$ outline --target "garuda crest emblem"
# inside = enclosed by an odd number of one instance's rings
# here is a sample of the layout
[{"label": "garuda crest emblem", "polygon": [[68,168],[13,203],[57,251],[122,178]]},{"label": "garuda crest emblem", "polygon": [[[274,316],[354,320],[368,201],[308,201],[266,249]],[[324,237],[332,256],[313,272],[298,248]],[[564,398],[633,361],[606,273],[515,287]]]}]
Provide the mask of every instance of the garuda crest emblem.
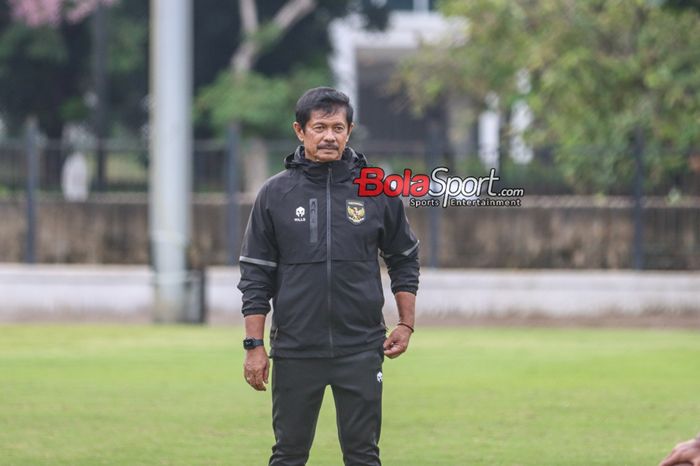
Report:
[{"label": "garuda crest emblem", "polygon": [[346,200],[346,214],[349,221],[354,224],[359,224],[363,222],[366,217],[366,213],[364,203],[365,202],[353,200]]}]

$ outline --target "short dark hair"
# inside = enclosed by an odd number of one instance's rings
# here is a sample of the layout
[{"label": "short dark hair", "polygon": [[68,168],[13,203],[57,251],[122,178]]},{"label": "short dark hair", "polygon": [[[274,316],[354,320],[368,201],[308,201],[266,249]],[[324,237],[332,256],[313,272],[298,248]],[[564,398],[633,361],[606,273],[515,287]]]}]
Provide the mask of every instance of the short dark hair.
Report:
[{"label": "short dark hair", "polygon": [[301,126],[303,131],[311,116],[311,113],[315,110],[320,110],[327,114],[333,114],[341,107],[345,109],[347,122],[350,126],[353,121],[353,107],[351,106],[349,97],[342,92],[330,87],[318,87],[306,91],[299,99],[296,104],[295,113],[296,120]]}]

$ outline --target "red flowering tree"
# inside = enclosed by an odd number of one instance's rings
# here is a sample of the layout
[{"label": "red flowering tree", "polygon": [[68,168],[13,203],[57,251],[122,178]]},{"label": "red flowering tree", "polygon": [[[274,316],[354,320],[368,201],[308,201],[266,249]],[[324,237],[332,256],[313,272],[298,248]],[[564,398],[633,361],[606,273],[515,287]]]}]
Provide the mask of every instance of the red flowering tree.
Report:
[{"label": "red flowering tree", "polygon": [[12,17],[17,21],[22,22],[31,27],[49,26],[56,27],[64,20],[72,23],[76,23],[82,20],[95,10],[99,4],[110,6],[114,4],[118,0],[9,0]]}]

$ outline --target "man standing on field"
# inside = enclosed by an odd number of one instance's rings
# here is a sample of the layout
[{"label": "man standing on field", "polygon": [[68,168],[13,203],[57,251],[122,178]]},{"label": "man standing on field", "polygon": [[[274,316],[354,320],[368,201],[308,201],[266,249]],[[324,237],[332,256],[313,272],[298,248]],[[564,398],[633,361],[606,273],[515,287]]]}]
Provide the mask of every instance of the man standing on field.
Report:
[{"label": "man standing on field", "polygon": [[[352,181],[367,164],[366,158],[346,145],[353,128],[353,109],[346,95],[332,88],[322,87],[309,90],[298,100],[293,127],[301,145],[285,159],[286,170],[269,179],[262,187],[253,206],[243,242],[240,260],[241,280],[238,286],[242,292],[246,331],[244,377],[253,388],[263,391],[268,380],[269,362],[263,339],[265,321],[272,298],[274,309],[270,331],[270,356],[274,361],[272,368],[273,427],[276,440],[269,465],[304,465],[308,458],[325,387],[330,384],[336,405],[338,434],[345,465],[380,465],[378,442],[381,428],[382,366],[385,355],[393,359],[407,350],[415,320],[415,298],[419,278],[418,241],[409,226],[401,198],[384,196],[360,198]],[[384,300],[378,260],[378,252],[386,262],[400,318],[399,325],[387,336],[382,311]]]}]

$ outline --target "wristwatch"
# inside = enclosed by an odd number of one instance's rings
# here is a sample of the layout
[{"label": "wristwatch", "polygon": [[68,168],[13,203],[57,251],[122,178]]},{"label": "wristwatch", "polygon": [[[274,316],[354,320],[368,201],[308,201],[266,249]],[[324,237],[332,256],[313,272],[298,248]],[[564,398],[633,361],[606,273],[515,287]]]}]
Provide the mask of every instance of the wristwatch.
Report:
[{"label": "wristwatch", "polygon": [[256,339],[248,337],[243,340],[243,346],[245,350],[250,350],[256,347],[265,345],[264,344],[264,340],[262,339]]}]

